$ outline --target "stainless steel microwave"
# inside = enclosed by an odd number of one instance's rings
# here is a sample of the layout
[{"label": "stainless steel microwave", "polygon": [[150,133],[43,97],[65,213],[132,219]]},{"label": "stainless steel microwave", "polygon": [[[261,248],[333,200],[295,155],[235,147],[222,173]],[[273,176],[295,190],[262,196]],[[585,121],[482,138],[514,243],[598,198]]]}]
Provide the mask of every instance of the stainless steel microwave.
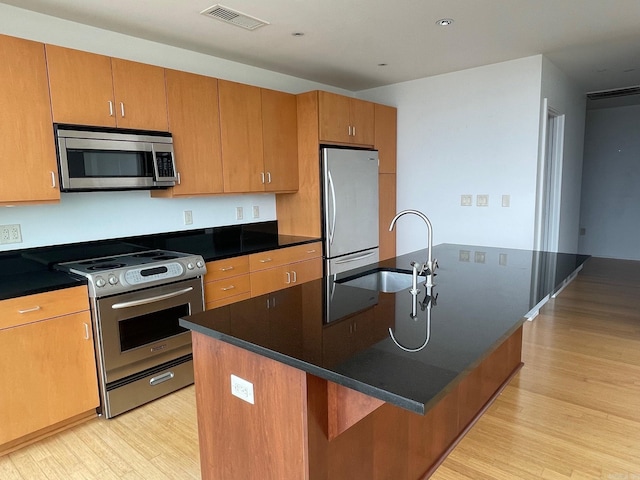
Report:
[{"label": "stainless steel microwave", "polygon": [[152,132],[94,127],[54,124],[58,160],[61,191],[65,192],[76,191],[127,190],[165,188],[176,184],[176,173],[172,137],[169,132]]}]

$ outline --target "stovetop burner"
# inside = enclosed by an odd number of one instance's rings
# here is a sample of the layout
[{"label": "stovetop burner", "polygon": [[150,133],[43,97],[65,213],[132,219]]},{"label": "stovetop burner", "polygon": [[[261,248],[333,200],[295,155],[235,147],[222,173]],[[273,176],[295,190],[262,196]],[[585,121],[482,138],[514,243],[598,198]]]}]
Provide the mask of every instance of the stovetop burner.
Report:
[{"label": "stovetop burner", "polygon": [[204,275],[206,271],[204,260],[201,256],[177,252],[160,250],[152,250],[141,252],[133,253],[55,264],[56,269],[80,275],[88,279],[90,295],[96,297],[115,294],[146,287]]}]

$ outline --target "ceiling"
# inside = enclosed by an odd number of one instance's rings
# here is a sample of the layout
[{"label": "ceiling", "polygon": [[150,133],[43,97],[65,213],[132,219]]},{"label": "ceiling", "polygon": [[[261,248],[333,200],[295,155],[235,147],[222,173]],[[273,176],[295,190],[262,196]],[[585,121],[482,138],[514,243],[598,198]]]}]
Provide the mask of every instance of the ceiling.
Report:
[{"label": "ceiling", "polygon": [[[200,12],[215,4],[215,0],[11,0],[3,3],[86,24],[196,51],[354,91],[415,79],[538,54],[543,54],[580,85],[585,92],[607,90],[640,85],[640,0],[390,0],[223,0],[222,5],[270,23],[251,31],[204,16]],[[440,18],[453,18],[454,23],[446,27],[435,25]],[[302,32],[304,36],[293,36],[293,32]]]}]

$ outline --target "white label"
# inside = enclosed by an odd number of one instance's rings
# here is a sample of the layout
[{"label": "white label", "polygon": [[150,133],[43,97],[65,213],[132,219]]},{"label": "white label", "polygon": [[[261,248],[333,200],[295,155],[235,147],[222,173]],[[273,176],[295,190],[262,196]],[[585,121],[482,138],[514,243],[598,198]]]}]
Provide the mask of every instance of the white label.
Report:
[{"label": "white label", "polygon": [[253,384],[243,379],[232,374],[231,377],[231,394],[251,404],[254,404],[254,395]]}]

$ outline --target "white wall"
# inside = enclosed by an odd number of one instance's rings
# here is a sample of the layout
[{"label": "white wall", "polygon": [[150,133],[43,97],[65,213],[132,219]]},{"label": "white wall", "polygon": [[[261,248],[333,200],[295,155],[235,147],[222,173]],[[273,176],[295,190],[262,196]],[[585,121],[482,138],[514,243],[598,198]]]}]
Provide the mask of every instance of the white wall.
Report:
[{"label": "white wall", "polygon": [[[542,98],[547,98],[549,107],[560,115],[564,115],[564,134],[562,168],[562,181],[558,251],[573,253],[577,252],[578,246],[582,168],[584,142],[586,102],[586,96],[577,85],[573,82],[550,61],[543,56],[542,71]],[[546,112],[541,112],[541,117],[546,116]]]},{"label": "white wall", "polygon": [[588,110],[586,117],[586,127],[582,187],[583,191],[580,226],[586,229],[586,234],[580,237],[579,252],[601,257],[640,260],[640,156],[640,105],[622,107]]},{"label": "white wall", "polygon": [[[241,195],[186,199],[151,199],[148,192],[116,193],[98,194],[62,194],[62,201],[58,205],[0,207],[0,224],[21,224],[24,243],[0,246],[0,251],[55,244],[215,226],[238,223],[235,219],[235,206],[244,206],[245,221],[262,221],[275,219],[275,195]],[[333,87],[198,53],[136,38],[0,4],[0,33],[28,39],[211,76],[293,93],[322,89],[344,94],[350,93]],[[182,220],[182,210],[193,210],[194,225],[184,226]],[[258,220],[250,219],[252,205],[259,205],[261,214]]]},{"label": "white wall", "polygon": [[[359,92],[358,97],[398,107],[398,129],[397,210],[412,208],[423,211],[433,221],[434,243],[456,243],[527,249],[533,248],[542,66],[542,55],[520,59]],[[403,218],[398,222],[397,252],[404,253],[425,247],[426,231],[420,220]],[[476,207],[475,202],[477,194],[489,194],[489,207]],[[460,194],[473,194],[474,206],[460,207]],[[511,207],[501,207],[502,194],[510,195]]]}]

